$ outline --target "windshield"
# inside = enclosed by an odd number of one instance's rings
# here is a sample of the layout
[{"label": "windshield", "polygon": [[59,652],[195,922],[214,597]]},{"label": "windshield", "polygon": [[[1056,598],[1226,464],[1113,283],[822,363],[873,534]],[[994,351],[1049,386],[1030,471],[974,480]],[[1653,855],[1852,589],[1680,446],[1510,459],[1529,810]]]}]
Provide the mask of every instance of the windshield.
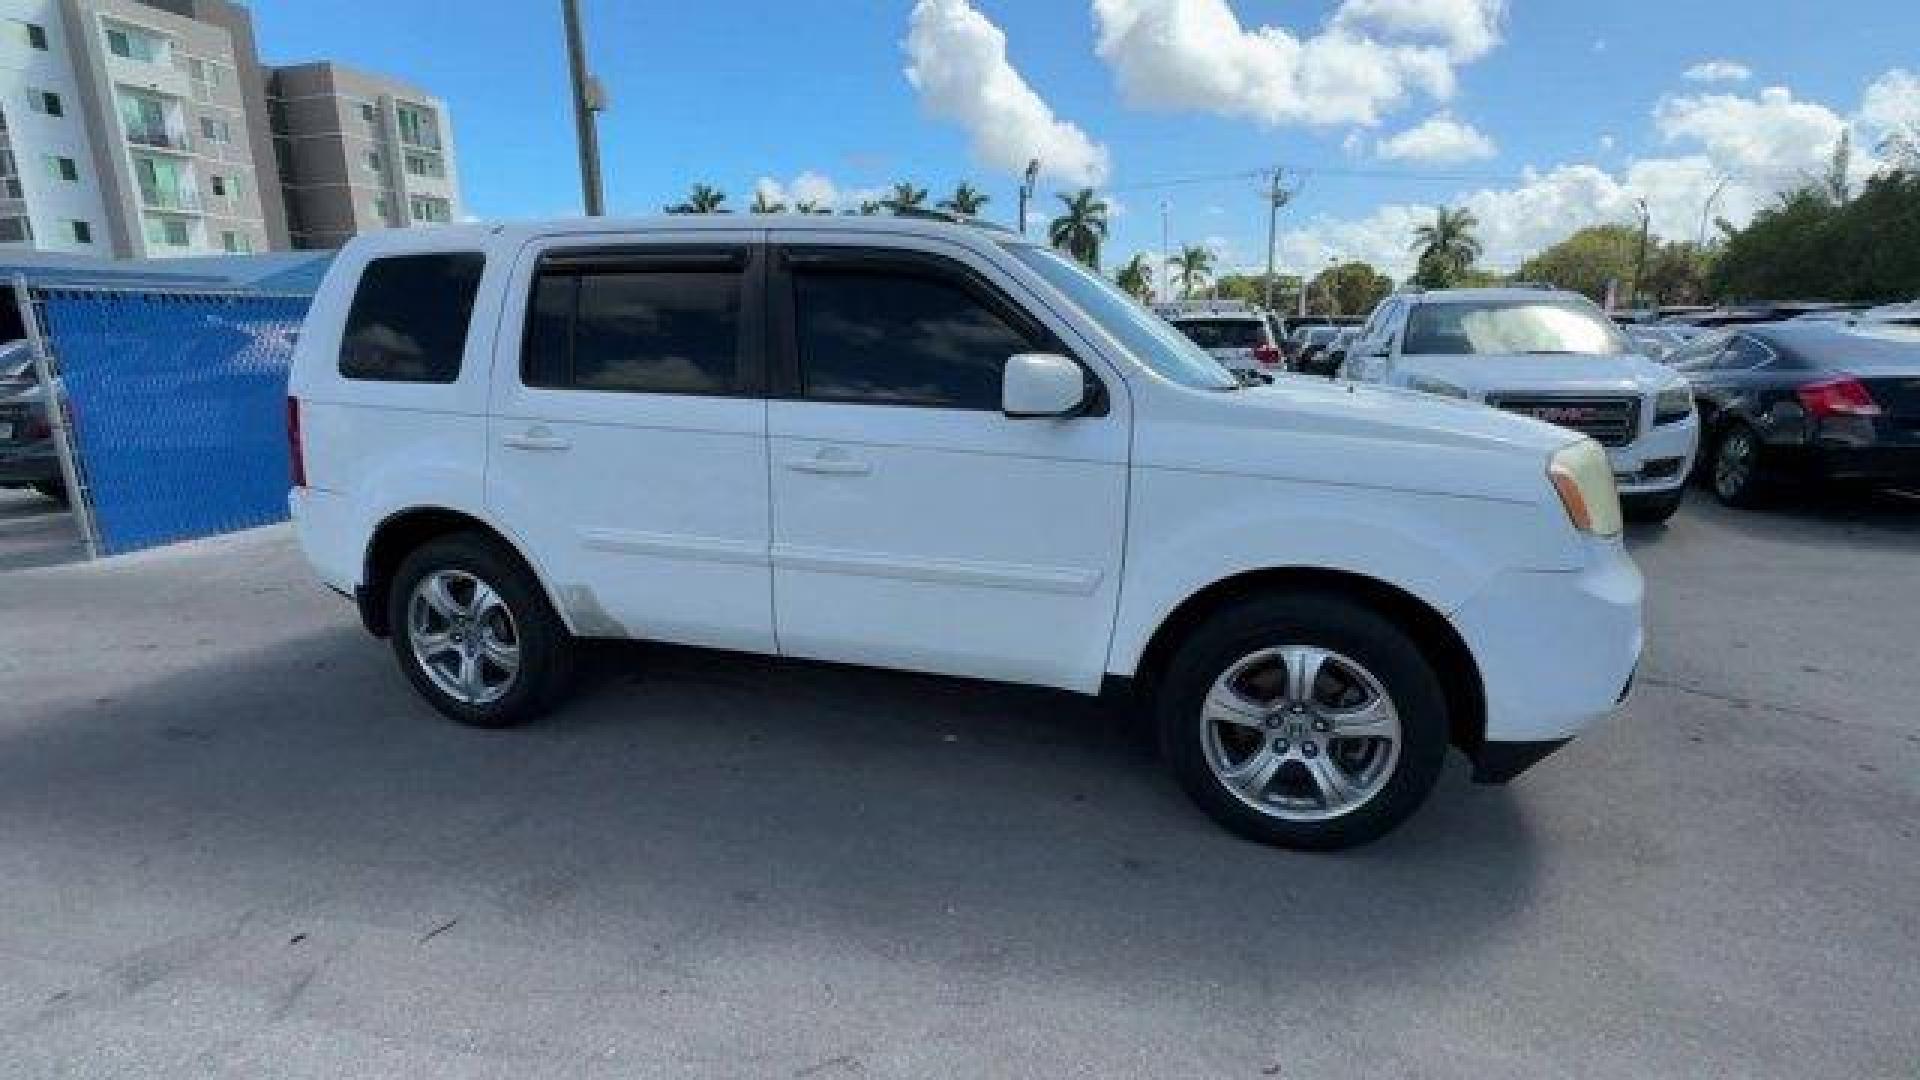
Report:
[{"label": "windshield", "polygon": [[1263,322],[1241,319],[1189,320],[1176,321],[1175,326],[1198,345],[1208,349],[1252,349],[1266,344]]},{"label": "windshield", "polygon": [[1401,353],[1412,355],[1567,354],[1599,355],[1616,354],[1628,351],[1617,328],[1596,309],[1570,301],[1545,298],[1417,304],[1409,317]]},{"label": "windshield", "polygon": [[1142,364],[1171,381],[1195,389],[1229,390],[1238,388],[1238,382],[1210,356],[1167,322],[1097,275],[1090,272],[1075,261],[1046,248],[1025,244],[1008,244],[1007,249],[1068,299],[1088,318],[1097,323]]}]

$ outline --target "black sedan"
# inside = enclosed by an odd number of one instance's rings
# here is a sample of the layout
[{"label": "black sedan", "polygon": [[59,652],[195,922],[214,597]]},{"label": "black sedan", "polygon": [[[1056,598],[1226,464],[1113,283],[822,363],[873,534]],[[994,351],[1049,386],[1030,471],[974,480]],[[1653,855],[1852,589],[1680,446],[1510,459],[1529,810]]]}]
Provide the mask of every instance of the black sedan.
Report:
[{"label": "black sedan", "polygon": [[0,487],[31,487],[52,500],[65,502],[66,494],[54,444],[45,400],[25,342],[0,343]]},{"label": "black sedan", "polygon": [[1720,499],[1732,505],[1751,505],[1782,482],[1826,480],[1920,484],[1920,330],[1909,327],[1828,322],[1788,322],[1732,327],[1704,335],[1665,358],[1691,381],[1703,423],[1701,469]]}]

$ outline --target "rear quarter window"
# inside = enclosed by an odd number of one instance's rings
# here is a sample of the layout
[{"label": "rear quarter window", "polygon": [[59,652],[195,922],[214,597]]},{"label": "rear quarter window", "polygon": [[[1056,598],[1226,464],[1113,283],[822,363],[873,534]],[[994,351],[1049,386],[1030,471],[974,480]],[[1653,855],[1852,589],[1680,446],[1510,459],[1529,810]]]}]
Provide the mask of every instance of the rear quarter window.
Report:
[{"label": "rear quarter window", "polygon": [[485,256],[479,252],[440,252],[383,257],[370,260],[361,274],[343,332],[339,362],[340,374],[347,379],[398,382],[449,383],[457,381]]}]

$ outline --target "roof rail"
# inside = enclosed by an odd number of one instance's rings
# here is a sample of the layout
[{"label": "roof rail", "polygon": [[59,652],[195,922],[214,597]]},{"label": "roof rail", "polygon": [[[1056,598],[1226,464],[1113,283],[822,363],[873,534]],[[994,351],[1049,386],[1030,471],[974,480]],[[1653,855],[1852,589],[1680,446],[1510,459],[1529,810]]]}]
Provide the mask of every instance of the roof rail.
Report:
[{"label": "roof rail", "polygon": [[1014,235],[1015,230],[1002,224],[973,216],[939,209],[915,206],[891,208],[891,216],[898,218],[938,221],[953,224],[971,226]]}]

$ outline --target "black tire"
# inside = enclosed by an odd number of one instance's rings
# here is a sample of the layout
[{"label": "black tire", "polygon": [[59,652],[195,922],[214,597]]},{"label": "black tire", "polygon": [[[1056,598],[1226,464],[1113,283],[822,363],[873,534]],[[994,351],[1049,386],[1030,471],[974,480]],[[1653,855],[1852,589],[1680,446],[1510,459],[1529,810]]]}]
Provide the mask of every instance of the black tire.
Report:
[{"label": "black tire", "polygon": [[[1717,434],[1706,472],[1707,482],[1718,499],[1727,506],[1751,508],[1761,505],[1771,491],[1771,482],[1765,470],[1764,445],[1752,427],[1740,421],[1732,421]],[[1734,459],[1743,457],[1745,466],[1741,468]]]},{"label": "black tire", "polygon": [[[388,599],[388,622],[392,647],[401,668],[417,691],[445,716],[465,725],[482,728],[506,728],[534,720],[559,702],[571,683],[575,648],[566,627],[551,606],[540,583],[517,554],[489,537],[468,532],[435,538],[407,555],[394,575]],[[470,576],[489,585],[508,611],[518,654],[518,670],[499,698],[482,702],[463,701],[439,685],[416,654],[409,623],[414,589],[423,579],[442,570]]]},{"label": "black tire", "polygon": [[[1204,622],[1174,654],[1155,700],[1156,718],[1163,753],[1187,794],[1217,823],[1250,840],[1294,849],[1335,850],[1368,843],[1389,832],[1422,805],[1440,774],[1448,743],[1449,721],[1445,695],[1435,669],[1411,636],[1384,615],[1339,593],[1321,590],[1267,592],[1225,608]],[[1355,661],[1378,679],[1398,716],[1401,729],[1400,753],[1380,789],[1340,816],[1314,821],[1293,820],[1253,808],[1233,792],[1210,764],[1202,707],[1216,680],[1242,659],[1263,650],[1291,645],[1326,649]]]},{"label": "black tire", "polygon": [[1642,495],[1622,496],[1622,507],[1624,515],[1629,521],[1646,524],[1664,523],[1675,515],[1684,501],[1685,492],[1684,487],[1671,492]]},{"label": "black tire", "polygon": [[50,480],[34,483],[33,489],[47,499],[64,506],[69,505],[69,498],[67,490],[63,482],[58,480]]}]

